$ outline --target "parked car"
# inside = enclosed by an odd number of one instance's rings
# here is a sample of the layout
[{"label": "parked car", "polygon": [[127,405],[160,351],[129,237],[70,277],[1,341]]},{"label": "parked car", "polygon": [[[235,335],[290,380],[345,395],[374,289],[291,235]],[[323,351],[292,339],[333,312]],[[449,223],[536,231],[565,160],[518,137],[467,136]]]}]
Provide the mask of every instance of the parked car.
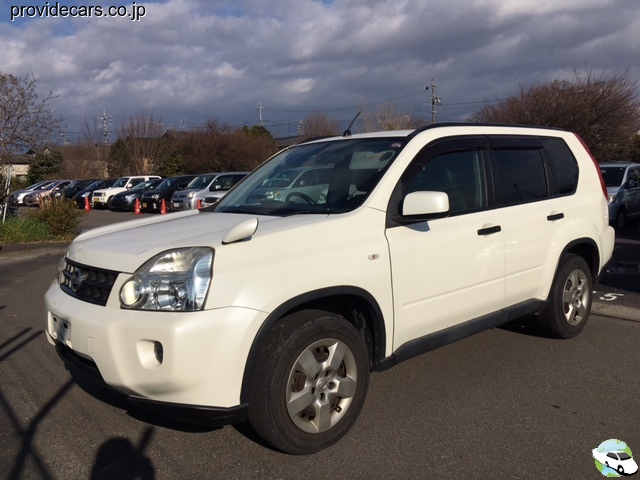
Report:
[{"label": "parked car", "polygon": [[155,175],[142,175],[138,176],[129,176],[121,177],[111,186],[107,188],[102,188],[94,191],[92,195],[92,207],[97,208],[108,208],[110,203],[110,199],[116,194],[130,189],[139,184],[151,179],[157,179],[162,177]]},{"label": "parked car", "polygon": [[621,475],[634,475],[638,470],[638,465],[629,454],[624,451],[617,451],[601,452],[597,449],[593,449],[592,452],[594,459],[601,463],[601,464],[614,470]]},{"label": "parked car", "polygon": [[140,201],[143,193],[152,190],[160,184],[164,179],[152,179],[139,184],[129,190],[115,194],[111,199],[109,209],[113,211],[133,211],[134,209],[136,200]]},{"label": "parked car", "polygon": [[260,202],[266,200],[273,200],[279,202],[298,202],[317,203],[321,202],[326,195],[333,169],[322,166],[316,167],[303,167],[290,168],[283,170],[256,187],[249,198],[250,202]]},{"label": "parked car", "polygon": [[18,206],[24,206],[24,197],[33,191],[46,186],[48,184],[53,182],[53,180],[44,180],[31,185],[23,189],[18,190],[11,193],[9,200],[13,205]]},{"label": "parked car", "polygon": [[118,179],[116,178],[111,178],[109,179],[103,179],[97,180],[79,192],[73,197],[73,201],[75,205],[79,208],[84,208],[86,201],[85,199],[88,198],[90,207],[92,207],[92,195],[95,190],[101,189],[108,188],[114,184]]},{"label": "parked car", "polygon": [[167,211],[171,210],[170,201],[176,191],[186,188],[197,175],[185,175],[166,178],[152,190],[143,193],[140,200],[140,209],[142,212],[153,213],[161,212],[163,200]]},{"label": "parked car", "polygon": [[75,195],[86,188],[98,179],[81,179],[79,180],[74,180],[62,190],[57,192],[55,199],[66,198],[72,200]]},{"label": "parked car", "polygon": [[640,216],[640,164],[630,163],[610,163],[600,164],[601,171],[607,187],[609,206],[609,216],[610,222],[616,229],[621,230],[627,225],[627,219],[634,218]]},{"label": "parked car", "polygon": [[[525,318],[554,338],[577,337],[588,323],[593,297],[593,282],[611,258],[615,241],[614,229],[608,225],[607,193],[597,164],[577,135],[557,129],[495,125],[442,123],[414,130],[358,134],[312,140],[284,149],[257,168],[210,209],[190,210],[80,234],[70,245],[45,296],[46,336],[66,364],[123,393],[135,407],[191,422],[218,425],[248,421],[267,444],[290,454],[311,454],[338,442],[355,423],[366,398],[370,372],[382,371],[422,353],[516,319]],[[316,194],[293,199],[283,194],[284,171],[319,169]],[[273,195],[256,197],[266,187]]]},{"label": "parked car", "polygon": [[246,176],[249,172],[228,172],[224,173],[210,173],[198,176],[184,189],[175,192],[171,200],[171,209],[175,211],[193,209],[198,208],[198,205],[205,206],[204,201],[205,197],[221,198],[236,184]]},{"label": "parked car", "polygon": [[24,205],[30,207],[38,207],[45,203],[52,201],[56,193],[62,191],[72,181],[68,180],[56,180],[28,193],[23,199]]}]

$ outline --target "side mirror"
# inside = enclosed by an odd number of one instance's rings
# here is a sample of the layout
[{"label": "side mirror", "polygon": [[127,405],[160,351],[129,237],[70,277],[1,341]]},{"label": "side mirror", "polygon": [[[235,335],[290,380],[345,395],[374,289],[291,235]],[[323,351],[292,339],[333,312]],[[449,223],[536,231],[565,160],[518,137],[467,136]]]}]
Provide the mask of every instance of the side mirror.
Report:
[{"label": "side mirror", "polygon": [[411,193],[405,196],[402,206],[400,223],[416,223],[448,216],[449,212],[449,200],[448,196],[445,192],[431,191],[420,191]]}]

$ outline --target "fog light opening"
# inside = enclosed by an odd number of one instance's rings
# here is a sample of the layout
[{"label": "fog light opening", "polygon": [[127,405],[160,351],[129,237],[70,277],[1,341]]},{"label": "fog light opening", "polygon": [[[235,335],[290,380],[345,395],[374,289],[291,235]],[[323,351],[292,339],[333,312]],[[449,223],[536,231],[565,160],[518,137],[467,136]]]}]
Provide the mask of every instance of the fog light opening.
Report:
[{"label": "fog light opening", "polygon": [[155,340],[154,345],[154,354],[156,359],[159,364],[162,364],[163,360],[163,347],[161,343]]}]

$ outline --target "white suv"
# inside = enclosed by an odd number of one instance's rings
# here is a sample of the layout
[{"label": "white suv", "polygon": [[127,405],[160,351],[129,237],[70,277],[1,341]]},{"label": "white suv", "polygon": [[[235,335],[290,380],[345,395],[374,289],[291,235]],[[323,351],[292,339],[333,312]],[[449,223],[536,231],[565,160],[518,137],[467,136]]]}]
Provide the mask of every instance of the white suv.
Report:
[{"label": "white suv", "polygon": [[139,184],[151,179],[158,179],[162,177],[155,175],[143,175],[139,176],[127,176],[119,178],[110,188],[95,190],[92,195],[91,202],[93,208],[105,208],[110,207],[111,198],[115,195],[130,189]]},{"label": "white suv", "polygon": [[[93,229],[79,236],[71,245],[46,296],[46,335],[67,364],[124,393],[134,405],[168,416],[199,423],[220,424],[249,420],[258,434],[277,449],[296,454],[316,452],[338,441],[354,423],[364,403],[370,372],[388,369],[399,362],[480,331],[535,312],[538,324],[555,337],[572,338],[584,328],[590,313],[594,281],[612,255],[615,233],[609,225],[606,190],[597,165],[576,134],[558,130],[505,126],[438,124],[418,130],[352,135],[310,141],[283,150],[253,172],[209,210],[192,210]],[[252,200],[280,172],[301,167],[331,168],[326,192],[315,200],[307,195]]]}]

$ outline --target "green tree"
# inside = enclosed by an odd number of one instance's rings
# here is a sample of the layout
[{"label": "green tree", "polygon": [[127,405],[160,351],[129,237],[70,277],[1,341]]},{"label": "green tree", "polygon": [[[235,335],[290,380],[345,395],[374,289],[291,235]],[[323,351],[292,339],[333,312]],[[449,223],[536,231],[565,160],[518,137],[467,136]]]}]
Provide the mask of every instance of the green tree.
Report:
[{"label": "green tree", "polygon": [[32,184],[47,179],[52,179],[59,176],[63,160],[63,156],[62,153],[56,150],[45,149],[45,150],[36,154],[34,158],[30,163],[29,170],[27,176],[29,183]]},{"label": "green tree", "polygon": [[181,154],[177,153],[174,153],[169,156],[164,158],[157,162],[156,169],[156,173],[164,177],[169,177],[174,176],[181,175],[185,173],[185,168],[184,161]]},{"label": "green tree", "polygon": [[109,149],[108,164],[107,170],[110,177],[119,177],[125,175],[127,171],[127,165],[129,160],[126,140],[120,139],[116,140]]}]

